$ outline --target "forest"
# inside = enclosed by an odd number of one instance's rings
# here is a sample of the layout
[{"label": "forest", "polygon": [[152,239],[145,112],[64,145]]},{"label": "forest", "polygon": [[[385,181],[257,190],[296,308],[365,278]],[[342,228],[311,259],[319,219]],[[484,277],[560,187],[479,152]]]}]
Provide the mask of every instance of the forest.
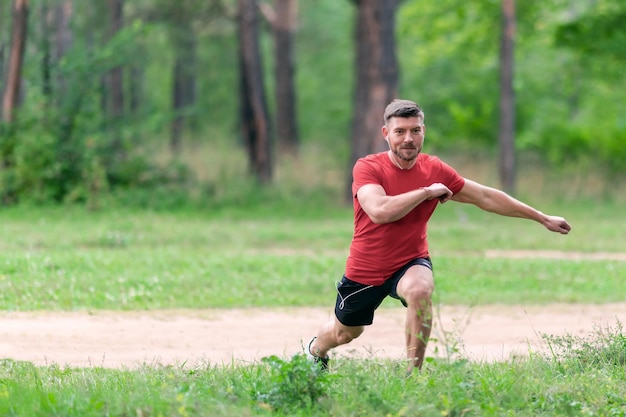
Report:
[{"label": "forest", "polygon": [[111,198],[146,203],[196,200],[209,205],[237,203],[243,194],[276,195],[262,191],[290,183],[282,192],[295,193],[307,187],[330,188],[338,197],[344,194],[355,158],[381,150],[380,128],[384,106],[393,98],[410,98],[424,108],[428,127],[427,152],[470,157],[498,167],[500,186],[514,194],[519,172],[536,168],[565,177],[594,175],[602,179],[602,194],[626,175],[626,27],[626,3],[621,0],[488,0],[477,2],[454,0],[299,0],[10,0],[0,4],[0,89],[2,96],[0,131],[0,200],[3,205],[82,203],[95,209]]},{"label": "forest", "polygon": [[[626,416],[626,349],[624,292],[626,251],[626,0],[0,0],[0,401],[0,416],[391,416],[533,416]],[[464,177],[504,191],[554,217],[531,214],[520,205],[498,203],[497,191],[443,205],[428,221],[428,249],[435,262],[436,280],[422,268],[403,283],[400,293],[427,293],[426,309],[403,308],[404,300],[385,299],[365,337],[330,353],[329,373],[309,361],[310,341],[324,321],[352,295],[337,295],[352,251],[351,239],[374,231],[370,264],[401,259],[397,244],[385,247],[384,230],[393,230],[394,240],[413,244],[400,236],[415,216],[386,227],[361,226],[350,195],[352,167],[359,157],[387,149],[381,133],[384,107],[395,98],[412,99],[425,110],[425,153],[437,155]],[[401,320],[414,321],[432,317],[432,332],[423,370],[407,375],[407,360],[414,361],[413,329]],[[544,230],[560,215],[573,227],[566,236]]]}]

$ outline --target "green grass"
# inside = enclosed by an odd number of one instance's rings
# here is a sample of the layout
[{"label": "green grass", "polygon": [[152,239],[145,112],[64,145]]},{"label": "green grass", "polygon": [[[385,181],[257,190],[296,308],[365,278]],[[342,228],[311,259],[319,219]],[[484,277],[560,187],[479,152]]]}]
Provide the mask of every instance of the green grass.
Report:
[{"label": "green grass", "polygon": [[181,367],[145,367],[137,370],[81,369],[62,368],[57,366],[35,367],[29,363],[0,360],[0,414],[4,416],[268,416],[526,416],[623,416],[626,411],[626,376],[624,372],[626,341],[619,328],[599,331],[582,338],[578,336],[552,340],[553,348],[563,350],[560,356],[538,356],[501,363],[473,363],[466,361],[429,360],[422,373],[405,378],[403,365],[392,361],[341,359],[333,363],[332,373],[320,373],[301,355],[288,358],[269,357],[252,366],[202,367],[188,369]]},{"label": "green grass", "polygon": [[[147,366],[137,369],[68,368],[55,365],[38,367],[26,362],[0,360],[0,416],[507,416],[626,416],[625,339],[620,325],[584,336],[551,337],[551,355],[512,359],[499,363],[479,363],[458,359],[428,359],[423,372],[405,380],[402,362],[382,360],[337,359],[330,374],[317,374],[300,354],[290,358],[271,357],[251,366]],[[49,310],[140,310],[170,308],[233,308],[253,306],[330,306],[334,300],[334,283],[342,274],[352,229],[351,209],[274,204],[253,211],[246,208],[162,212],[118,209],[93,213],[77,207],[51,208],[11,208],[0,212],[0,309],[16,311]],[[522,249],[626,253],[626,224],[619,204],[551,203],[541,209],[567,217],[575,228],[569,236],[556,235],[531,222],[494,216],[463,205],[447,203],[434,217],[429,230],[437,284],[436,302],[445,304],[536,303],[567,302],[603,303],[622,301],[626,272],[622,261],[592,260],[487,258],[482,255],[489,249]]]},{"label": "green grass", "polygon": [[[91,212],[75,208],[13,209],[0,211],[0,232],[5,238],[0,243],[0,308],[13,311],[44,310],[215,308],[282,306],[328,306],[334,298],[334,284],[342,275],[352,230],[351,210],[338,208],[308,213],[282,208],[255,218],[255,213],[184,211],[180,212],[126,211]],[[484,258],[484,252],[491,249],[521,249],[571,251],[586,253],[609,252],[626,252],[626,229],[619,206],[600,207],[588,205],[555,207],[550,211],[568,217],[575,228],[569,236],[563,236],[546,231],[541,225],[520,219],[503,218],[455,203],[448,203],[434,216],[429,232],[437,284],[437,302],[448,304],[583,302],[598,303],[621,301],[626,274],[622,261],[612,260],[522,259]]]}]

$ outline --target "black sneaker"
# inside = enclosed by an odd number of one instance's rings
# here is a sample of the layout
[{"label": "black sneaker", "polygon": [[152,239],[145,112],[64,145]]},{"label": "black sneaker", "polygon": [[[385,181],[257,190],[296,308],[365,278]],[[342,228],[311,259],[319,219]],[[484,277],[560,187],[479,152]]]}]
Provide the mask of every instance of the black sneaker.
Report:
[{"label": "black sneaker", "polygon": [[315,355],[311,352],[311,348],[312,344],[316,339],[316,337],[313,337],[309,343],[308,346],[306,354],[313,363],[319,366],[319,368],[323,371],[327,371],[329,367],[329,357],[325,357],[325,358]]}]

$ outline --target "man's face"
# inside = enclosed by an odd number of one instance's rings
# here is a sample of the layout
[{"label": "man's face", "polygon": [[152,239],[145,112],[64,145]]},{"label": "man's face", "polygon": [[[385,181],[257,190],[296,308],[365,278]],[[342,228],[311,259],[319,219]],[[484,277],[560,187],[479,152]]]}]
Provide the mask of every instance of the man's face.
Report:
[{"label": "man's face", "polygon": [[411,117],[407,118],[397,117],[392,117],[382,129],[383,135],[387,141],[392,152],[401,159],[408,161],[414,160],[422,150],[425,132],[425,125],[420,117]]}]

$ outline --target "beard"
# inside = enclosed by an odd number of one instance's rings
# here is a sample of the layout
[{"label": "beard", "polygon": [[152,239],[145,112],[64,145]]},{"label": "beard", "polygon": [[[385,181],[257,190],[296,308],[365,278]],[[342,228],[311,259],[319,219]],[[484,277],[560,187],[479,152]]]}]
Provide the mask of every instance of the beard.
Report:
[{"label": "beard", "polygon": [[399,147],[391,151],[399,158],[405,161],[412,161],[416,159],[419,154],[421,150],[416,147],[412,146],[414,147]]}]

